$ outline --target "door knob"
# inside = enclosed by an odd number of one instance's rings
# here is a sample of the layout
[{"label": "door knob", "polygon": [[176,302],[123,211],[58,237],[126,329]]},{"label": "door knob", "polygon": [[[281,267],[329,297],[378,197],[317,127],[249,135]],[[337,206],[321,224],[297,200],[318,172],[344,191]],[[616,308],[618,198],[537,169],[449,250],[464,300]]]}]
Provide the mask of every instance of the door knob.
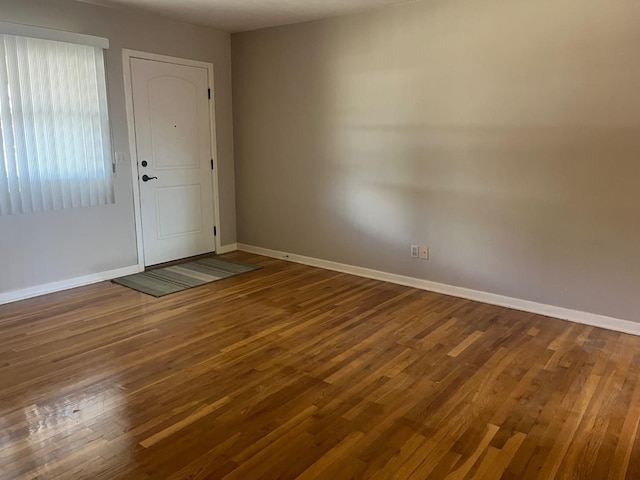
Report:
[{"label": "door knob", "polygon": [[148,175],[144,174],[142,177],[143,182],[148,182],[150,180],[156,179],[159,177],[149,177]]}]

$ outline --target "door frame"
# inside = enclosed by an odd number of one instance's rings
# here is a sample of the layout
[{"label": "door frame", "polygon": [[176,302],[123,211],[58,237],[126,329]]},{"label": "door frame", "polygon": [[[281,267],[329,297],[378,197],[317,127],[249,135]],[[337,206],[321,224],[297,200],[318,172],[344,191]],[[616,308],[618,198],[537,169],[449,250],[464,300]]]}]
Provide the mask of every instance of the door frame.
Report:
[{"label": "door frame", "polygon": [[140,272],[145,271],[144,247],[143,242],[140,191],[138,172],[137,146],[135,128],[131,66],[131,59],[135,58],[179,65],[203,68],[207,69],[209,86],[211,97],[209,104],[210,142],[211,157],[214,163],[214,168],[212,172],[214,224],[218,234],[214,236],[216,253],[220,253],[221,243],[220,208],[217,149],[215,111],[214,65],[211,63],[127,49],[122,49],[127,126],[128,130],[131,171],[133,186],[134,213],[138,266]]}]

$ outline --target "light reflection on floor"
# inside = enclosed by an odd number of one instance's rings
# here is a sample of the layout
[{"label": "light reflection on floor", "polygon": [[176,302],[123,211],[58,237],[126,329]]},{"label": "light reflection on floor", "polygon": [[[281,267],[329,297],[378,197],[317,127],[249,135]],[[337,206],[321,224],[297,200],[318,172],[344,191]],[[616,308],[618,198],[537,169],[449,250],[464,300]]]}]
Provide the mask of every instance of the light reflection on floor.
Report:
[{"label": "light reflection on floor", "polygon": [[[116,386],[105,390],[100,388],[100,379],[84,378],[80,383],[93,386],[77,393],[76,386],[56,386],[57,391],[37,396],[49,399],[41,404],[33,404],[20,410],[0,410],[0,424],[3,428],[0,437],[0,444],[6,443],[2,440],[13,439],[0,449],[0,455],[5,465],[3,475],[20,477],[37,478],[43,475],[47,477],[57,474],[56,467],[74,457],[78,459],[78,472],[82,471],[88,474],[86,462],[96,464],[95,458],[104,454],[110,440],[104,437],[104,432],[109,431],[115,437],[130,430],[130,425],[127,406],[127,392]],[[133,451],[122,451],[118,453],[127,462],[131,457]],[[60,396],[60,389],[76,392],[65,396]]]}]

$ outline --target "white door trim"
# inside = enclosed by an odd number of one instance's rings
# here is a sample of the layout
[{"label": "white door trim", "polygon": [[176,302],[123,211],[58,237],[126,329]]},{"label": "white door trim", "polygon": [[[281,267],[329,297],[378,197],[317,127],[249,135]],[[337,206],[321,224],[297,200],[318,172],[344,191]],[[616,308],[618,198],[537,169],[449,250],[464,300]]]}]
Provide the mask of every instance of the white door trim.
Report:
[{"label": "white door trim", "polygon": [[145,264],[142,231],[142,223],[139,186],[138,179],[136,136],[135,132],[131,68],[130,59],[135,58],[187,66],[205,68],[208,72],[209,87],[211,91],[211,100],[209,104],[209,111],[211,132],[211,154],[214,165],[212,172],[214,211],[215,218],[214,223],[217,229],[217,234],[215,238],[216,253],[221,250],[220,240],[221,236],[218,179],[217,145],[216,136],[215,109],[214,68],[212,63],[198,61],[150,53],[126,49],[122,49],[126,111],[129,141],[129,148],[131,163],[131,171],[133,186],[134,208],[135,225],[138,261],[138,268],[140,272],[145,271]]}]

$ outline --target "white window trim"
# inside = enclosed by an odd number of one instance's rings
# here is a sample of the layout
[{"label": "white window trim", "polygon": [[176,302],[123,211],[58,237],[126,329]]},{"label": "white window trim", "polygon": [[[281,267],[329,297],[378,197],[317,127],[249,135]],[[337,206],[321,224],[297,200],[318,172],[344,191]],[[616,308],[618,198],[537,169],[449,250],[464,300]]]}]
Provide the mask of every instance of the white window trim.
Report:
[{"label": "white window trim", "polygon": [[104,49],[109,49],[109,39],[100,37],[39,27],[5,22],[0,22],[0,34],[14,35],[18,36],[29,37],[62,42],[84,45]]}]

